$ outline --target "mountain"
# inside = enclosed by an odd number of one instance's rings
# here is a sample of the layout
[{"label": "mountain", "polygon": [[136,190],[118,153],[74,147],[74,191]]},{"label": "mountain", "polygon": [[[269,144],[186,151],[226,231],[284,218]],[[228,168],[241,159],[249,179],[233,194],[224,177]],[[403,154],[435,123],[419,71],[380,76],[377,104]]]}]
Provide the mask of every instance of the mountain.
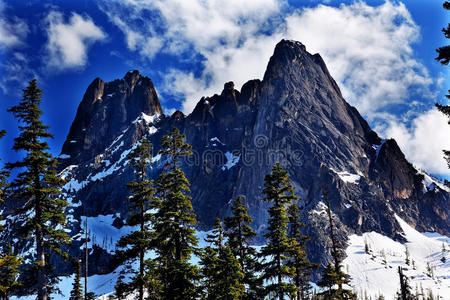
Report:
[{"label": "mountain", "polygon": [[249,80],[238,92],[232,82],[225,83],[221,94],[202,98],[189,116],[177,111],[170,116],[164,115],[152,81],[137,71],[128,72],[123,79],[105,82],[98,78],[87,88],[59,157],[61,174],[68,182],[64,187],[64,196],[70,203],[68,210],[73,241],[72,252],[77,254],[83,242],[83,222],[86,215],[92,235],[91,274],[110,273],[115,267],[110,260],[116,240],[128,230],[124,223],[127,216],[127,190],[125,186],[133,177],[133,171],[128,165],[126,157],[140,139],[147,136],[156,148],[149,173],[154,179],[165,166],[165,158],[157,154],[162,136],[173,127],[178,127],[187,137],[187,142],[193,146],[194,155],[183,162],[183,168],[191,184],[193,206],[198,216],[200,230],[209,230],[217,217],[223,217],[230,213],[230,200],[242,194],[253,218],[258,237],[254,243],[262,243],[267,219],[267,204],[261,200],[264,175],[269,173],[274,163],[278,161],[288,170],[303,207],[303,217],[307,225],[306,229],[312,240],[307,243],[310,259],[324,264],[330,260],[327,221],[320,195],[324,187],[328,189],[340,241],[345,244],[349,236],[373,231],[397,241],[406,242],[405,234],[397,219],[399,217],[420,232],[432,231],[449,236],[449,189],[408,162],[394,139],[382,140],[354,108],[346,102],[319,54],[309,54],[301,42],[282,40],[276,46],[262,80]]}]

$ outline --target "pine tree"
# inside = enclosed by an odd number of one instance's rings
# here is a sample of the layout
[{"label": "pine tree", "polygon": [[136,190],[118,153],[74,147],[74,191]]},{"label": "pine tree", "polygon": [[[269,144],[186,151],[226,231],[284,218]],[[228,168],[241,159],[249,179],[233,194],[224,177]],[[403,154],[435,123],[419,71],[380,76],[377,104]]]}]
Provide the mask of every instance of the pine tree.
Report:
[{"label": "pine tree", "polygon": [[117,281],[114,287],[115,289],[115,299],[122,300],[123,300],[127,297],[125,296],[130,293],[129,286],[124,282],[124,278],[125,278],[124,274],[121,272],[117,279]]},{"label": "pine tree", "polygon": [[291,239],[291,255],[290,253],[291,260],[286,264],[294,270],[294,275],[293,280],[296,287],[295,295],[293,299],[299,300],[302,299],[309,299],[308,292],[311,288],[309,281],[312,274],[312,271],[319,266],[308,261],[305,244],[309,239],[309,237],[302,234],[301,229],[307,225],[305,223],[301,222],[300,213],[301,212],[299,208],[298,203],[294,202],[290,206],[288,210],[289,216],[289,222],[290,226],[289,235]]},{"label": "pine tree", "polygon": [[[7,179],[10,173],[4,170],[0,170],[0,205],[3,205],[5,202],[4,195],[8,184],[7,183]],[[6,131],[2,130],[0,130],[0,139],[3,138],[6,133]],[[0,230],[4,230],[5,229],[1,224],[0,226]],[[2,220],[2,216],[0,214],[0,220]],[[0,160],[1,162],[1,158]]]},{"label": "pine tree", "polygon": [[[338,243],[335,235],[334,228],[334,224],[331,211],[331,207],[326,188],[323,192],[323,197],[322,197],[326,204],[327,208],[327,214],[329,222],[330,232],[330,237],[332,245],[331,253],[333,260],[333,264],[329,264],[324,270],[324,274],[322,278],[318,283],[318,286],[327,288],[329,289],[321,293],[326,299],[356,299],[356,295],[350,290],[342,288],[344,284],[348,284],[350,281],[350,277],[342,270],[341,263],[342,258],[340,252],[342,248]],[[336,284],[338,287],[337,289],[333,289]]]},{"label": "pine tree", "polygon": [[191,198],[188,194],[190,190],[189,183],[179,165],[179,160],[185,156],[192,154],[190,145],[185,143],[185,137],[176,127],[162,138],[162,144],[159,154],[166,156],[169,162],[166,167],[166,171],[161,174],[156,181],[157,194],[161,201],[160,206],[154,216],[155,246],[157,257],[159,275],[163,284],[162,297],[166,299],[181,299],[186,300],[193,299],[196,295],[196,282],[199,278],[198,268],[189,262],[190,257],[196,250],[198,239],[195,234],[196,217],[191,204]]},{"label": "pine tree", "polygon": [[[0,254],[0,299],[8,299],[9,295],[13,289],[19,286],[17,279],[19,271],[19,267],[23,259],[13,253],[12,246],[8,244],[8,252]],[[0,169],[0,204],[4,204],[5,200],[4,198],[6,187],[8,186],[7,181],[8,175],[9,177],[9,172]],[[5,131],[0,129],[0,139],[5,135]],[[0,232],[6,229],[0,225]],[[0,220],[2,219],[0,215]]]},{"label": "pine tree", "polygon": [[288,173],[278,162],[272,169],[272,173],[265,176],[263,193],[265,194],[264,200],[272,204],[268,211],[269,216],[267,232],[264,236],[268,239],[268,243],[261,249],[261,255],[264,259],[262,266],[262,279],[266,281],[265,293],[270,295],[274,294],[273,298],[277,297],[280,300],[284,299],[284,296],[293,294],[295,290],[295,286],[291,283],[286,282],[285,279],[289,279],[293,277],[293,270],[285,264],[288,262],[291,248],[290,240],[287,235],[287,229],[289,220],[287,214],[287,207],[297,200],[297,198],[294,193],[294,189],[289,178]]},{"label": "pine tree", "polygon": [[409,282],[407,276],[403,274],[403,270],[402,267],[399,266],[398,268],[398,272],[400,281],[400,293],[398,293],[397,298],[401,300],[410,300],[414,299],[414,297],[411,291],[411,286],[410,288]]},{"label": "pine tree", "polygon": [[133,276],[128,284],[130,290],[138,290],[138,299],[143,300],[145,290],[153,290],[155,286],[149,286],[148,277],[148,273],[154,271],[146,269],[152,264],[145,261],[145,253],[151,249],[151,241],[154,234],[151,228],[151,223],[153,215],[150,210],[158,207],[158,201],[154,198],[155,190],[153,187],[153,183],[148,177],[146,171],[151,161],[152,144],[145,137],[128,156],[131,166],[135,168],[135,180],[126,185],[131,190],[131,194],[128,198],[130,205],[130,215],[127,221],[127,225],[133,227],[137,227],[137,229],[129,234],[122,237],[117,243],[117,247],[125,250],[118,250],[116,254],[123,261],[130,263],[134,261],[138,261],[139,265],[138,271],[132,270]]},{"label": "pine tree", "polygon": [[248,287],[243,298],[245,300],[260,299],[262,291],[261,290],[262,284],[260,280],[256,275],[258,267],[257,254],[255,248],[250,246],[250,239],[256,236],[256,234],[249,224],[253,221],[251,217],[248,213],[247,207],[243,204],[243,200],[241,196],[239,196],[233,200],[231,207],[232,212],[232,216],[225,218],[225,225],[226,231],[225,235],[228,239],[228,243],[231,250],[240,263],[244,277],[243,282]]},{"label": "pine tree", "polygon": [[81,284],[81,270],[82,272],[81,264],[80,260],[77,259],[75,263],[76,269],[75,277],[72,289],[69,300],[82,300],[84,299],[83,294],[83,290]]},{"label": "pine tree", "polygon": [[405,264],[409,266],[410,264],[410,256],[409,251],[407,246],[405,246]]},{"label": "pine tree", "polygon": [[60,189],[64,182],[56,173],[57,162],[48,151],[49,147],[45,139],[53,137],[48,131],[48,126],[44,125],[40,118],[43,112],[39,108],[43,92],[37,87],[37,82],[34,78],[23,92],[23,98],[19,104],[9,109],[20,123],[19,127],[20,133],[19,137],[15,138],[13,149],[17,151],[23,150],[26,155],[23,160],[7,164],[8,169],[19,169],[20,172],[12,183],[13,198],[20,202],[19,208],[13,214],[24,220],[22,227],[26,236],[33,236],[36,244],[35,255],[35,269],[31,270],[37,279],[37,292],[39,300],[47,300],[49,294],[58,280],[54,275],[54,268],[50,263],[50,255],[57,254],[67,258],[67,254],[63,252],[62,246],[70,243],[69,237],[63,230],[66,223],[66,218],[64,212],[67,202],[56,197],[62,193]]},{"label": "pine tree", "polygon": [[217,219],[213,232],[213,234],[208,235],[206,241],[212,244],[210,246],[206,247],[200,263],[202,266],[202,273],[204,277],[204,288],[205,294],[204,299],[210,300],[214,300],[218,299],[223,300],[235,300],[242,299],[245,291],[245,287],[243,281],[244,275],[240,263],[233,253],[229,243],[223,243],[224,236],[222,225],[220,219]]},{"label": "pine tree", "polygon": [[8,247],[8,252],[0,256],[0,298],[5,300],[9,299],[9,295],[12,290],[20,285],[17,280],[19,272],[19,267],[22,262],[22,258],[19,257],[13,253],[12,247],[10,244]]},{"label": "pine tree", "polygon": [[[437,58],[435,59],[444,65],[448,65],[448,64],[450,60],[450,45],[440,47],[436,50],[438,54]],[[436,104],[437,109],[440,111],[448,117],[450,118],[450,105],[446,105]],[[443,28],[442,31],[443,32],[445,37],[448,39],[450,38],[450,22],[447,26],[447,28]],[[450,150],[443,150],[445,158],[449,167],[450,167]],[[450,2],[446,1],[445,1],[442,7],[446,10],[450,10]],[[446,98],[450,99],[450,94],[446,94]],[[447,91],[450,93],[450,90]]]}]

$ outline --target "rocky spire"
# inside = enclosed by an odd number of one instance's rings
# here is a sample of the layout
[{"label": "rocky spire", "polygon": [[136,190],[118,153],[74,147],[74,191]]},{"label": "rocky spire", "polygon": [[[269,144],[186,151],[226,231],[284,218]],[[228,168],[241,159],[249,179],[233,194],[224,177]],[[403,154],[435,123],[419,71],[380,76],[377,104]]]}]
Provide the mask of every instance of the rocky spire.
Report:
[{"label": "rocky spire", "polygon": [[111,82],[105,82],[97,77],[88,87],[78,108],[76,116],[72,124],[68,135],[62,149],[61,156],[62,165],[75,164],[91,158],[102,151],[117,137],[143,112],[147,115],[162,114],[162,109],[153,84],[150,78],[141,75],[137,70],[128,72],[123,79],[115,80]]}]

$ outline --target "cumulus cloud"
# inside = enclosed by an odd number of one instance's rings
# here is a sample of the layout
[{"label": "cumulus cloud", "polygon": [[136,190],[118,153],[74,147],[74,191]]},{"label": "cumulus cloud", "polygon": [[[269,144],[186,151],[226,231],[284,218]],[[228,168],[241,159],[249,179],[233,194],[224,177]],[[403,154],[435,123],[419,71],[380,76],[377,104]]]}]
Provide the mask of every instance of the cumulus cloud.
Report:
[{"label": "cumulus cloud", "polygon": [[94,23],[89,17],[83,17],[73,12],[68,22],[65,22],[63,14],[57,11],[51,11],[47,16],[46,20],[47,30],[47,36],[48,40],[46,46],[47,55],[45,59],[48,63],[48,67],[60,70],[67,69],[80,68],[86,65],[87,61],[87,53],[90,46],[95,42],[105,40],[106,34],[98,27]]},{"label": "cumulus cloud", "polygon": [[449,171],[442,151],[444,149],[450,150],[450,130],[448,130],[447,117],[434,108],[413,119],[408,129],[404,124],[396,122],[389,122],[383,131],[384,136],[395,139],[405,154],[407,158],[417,166],[429,172],[436,174],[447,175]]},{"label": "cumulus cloud", "polygon": [[412,45],[420,39],[420,31],[403,3],[395,4],[387,2],[382,5],[374,7],[368,5],[363,2],[357,2],[351,5],[342,5],[338,8],[320,5],[314,8],[310,8],[293,14],[286,19],[287,28],[286,32],[291,38],[298,39],[304,42],[310,52],[319,52],[324,58],[333,76],[340,84],[344,96],[349,102],[357,107],[362,114],[372,120],[385,111],[386,107],[395,104],[404,104],[415,92],[431,96],[429,87],[433,82],[424,66],[415,58]]},{"label": "cumulus cloud", "polygon": [[7,49],[11,48],[16,46],[23,45],[29,31],[27,24],[21,19],[17,17],[8,17],[5,12],[6,6],[1,0],[0,2],[0,48]]}]

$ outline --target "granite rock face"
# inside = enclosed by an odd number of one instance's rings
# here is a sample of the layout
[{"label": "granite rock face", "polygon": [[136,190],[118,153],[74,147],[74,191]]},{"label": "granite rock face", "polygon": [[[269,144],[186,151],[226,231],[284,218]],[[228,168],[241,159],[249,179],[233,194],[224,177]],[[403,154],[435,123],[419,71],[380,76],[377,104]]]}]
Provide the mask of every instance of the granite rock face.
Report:
[{"label": "granite rock face", "polygon": [[66,140],[63,146],[62,151],[65,155],[67,163],[76,163],[81,161],[88,160],[101,152],[134,120],[142,113],[150,115],[156,114],[161,114],[162,110],[154,87],[152,81],[147,77],[140,75],[138,71],[131,71],[126,74],[124,78],[110,82],[105,82],[97,77],[88,87],[78,108],[76,116],[73,122]]},{"label": "granite rock face", "polygon": [[[232,82],[225,83],[222,93],[200,99],[192,113],[186,116],[178,111],[170,116],[164,116],[151,80],[135,71],[127,73],[123,79],[107,83],[98,78],[88,87],[62,150],[60,172],[69,181],[65,188],[65,196],[73,205],[67,210],[72,217],[72,235],[80,233],[81,216],[115,215],[114,227],[120,228],[127,215],[126,184],[134,177],[125,157],[144,135],[151,140],[155,149],[153,162],[148,171],[151,177],[156,177],[164,167],[165,158],[156,155],[163,135],[173,127],[178,127],[187,137],[187,142],[193,146],[194,155],[183,162],[183,168],[191,184],[193,206],[198,216],[199,229],[210,229],[216,217],[223,217],[230,213],[230,200],[242,194],[254,219],[253,225],[260,236],[254,242],[261,242],[267,219],[267,204],[262,201],[263,178],[278,160],[288,170],[303,207],[303,217],[307,224],[306,231],[312,237],[308,245],[310,258],[315,261],[324,263],[329,260],[327,223],[320,191],[327,187],[341,242],[345,243],[348,234],[375,231],[402,241],[402,231],[394,216],[396,214],[421,231],[436,231],[449,236],[449,194],[446,187],[414,168],[407,160],[394,140],[381,140],[356,110],[346,102],[319,54],[310,54],[300,42],[282,40],[276,47],[262,81],[252,80],[243,85],[239,92]],[[113,267],[97,266],[98,272],[106,272]],[[72,247],[76,252],[80,244]]]}]

